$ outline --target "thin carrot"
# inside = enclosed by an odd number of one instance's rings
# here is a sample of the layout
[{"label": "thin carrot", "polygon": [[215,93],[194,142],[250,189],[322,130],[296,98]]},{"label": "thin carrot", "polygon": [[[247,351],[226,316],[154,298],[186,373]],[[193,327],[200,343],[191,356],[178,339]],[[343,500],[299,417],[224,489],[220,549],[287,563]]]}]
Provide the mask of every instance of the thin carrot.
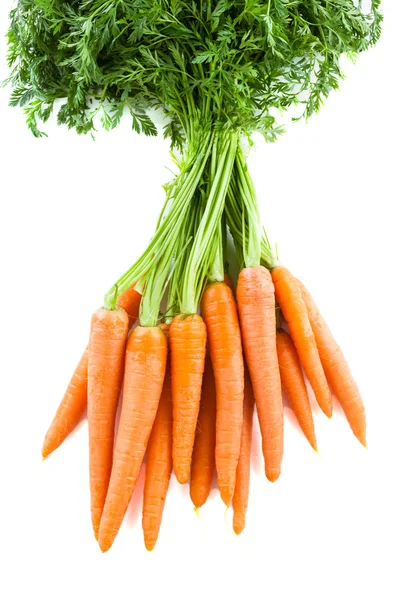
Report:
[{"label": "thin carrot", "polygon": [[82,417],[87,406],[87,379],[88,349],[86,348],[78,364],[68,385],[67,389],[50,426],[46,434],[42,449],[42,455],[44,459],[52,452],[58,448],[66,438],[75,428]]},{"label": "thin carrot", "polygon": [[121,525],[139,476],[142,463],[156,414],[163,387],[168,352],[166,336],[159,327],[144,327],[138,326],[130,335],[126,350],[125,375],[121,414],[117,435],[111,474],[108,490],[100,525],[98,540],[102,552],[106,552],[111,546]]},{"label": "thin carrot", "polygon": [[201,310],[207,329],[207,336],[215,379],[217,404],[215,460],[218,477],[218,484],[222,499],[228,507],[234,494],[237,464],[239,459],[243,416],[244,368],[240,329],[237,309],[232,290],[225,283],[217,282],[208,286],[204,292],[201,304]]},{"label": "thin carrot", "polygon": [[121,308],[113,311],[102,308],[95,312],[92,318],[88,350],[88,417],[89,439],[89,462],[92,522],[95,535],[97,540],[99,526],[108,487],[113,457],[115,418],[123,376],[124,356],[129,319],[127,313]]},{"label": "thin carrot", "polygon": [[357,439],[365,446],[367,445],[366,440],[366,417],[364,405],[356,383],[351,373],[350,369],[341,349],[335,340],[328,326],[319,311],[313,299],[303,284],[298,281],[303,300],[306,306],[323,368],[329,384],[334,394],[340,403],[345,413],[346,417],[353,432]]},{"label": "thin carrot", "polygon": [[233,515],[233,529],[238,536],[245,527],[245,523],[248,504],[250,477],[250,465],[254,404],[254,396],[249,373],[246,367],[245,369],[244,382],[245,380],[244,391],[243,425],[242,430],[240,456],[237,468],[235,490],[232,502],[234,514]]},{"label": "thin carrot", "polygon": [[205,363],[205,367],[203,379],[201,401],[191,466],[190,495],[195,508],[199,508],[205,504],[210,492],[215,466],[216,421],[216,397],[215,382],[211,359],[207,352]]},{"label": "thin carrot", "polygon": [[[142,525],[146,549],[150,551],[155,547],[159,533],[166,496],[168,490],[172,468],[172,410],[171,377],[170,359],[168,357],[162,392],[156,416],[147,447],[147,456],[143,503],[143,510]],[[167,334],[169,327],[164,325],[162,328]]]},{"label": "thin carrot", "polygon": [[190,468],[200,403],[202,382],[206,349],[206,326],[201,317],[195,313],[189,316],[177,315],[172,322],[169,330],[171,353],[172,383],[173,415],[173,461],[174,471],[179,483],[187,483],[190,477]]},{"label": "thin carrot", "polygon": [[228,273],[225,273],[224,276],[224,283],[233,291],[234,291],[234,287],[232,278],[230,277]]},{"label": "thin carrot", "polygon": [[142,297],[140,293],[135,289],[135,284],[123,292],[118,298],[117,302],[117,306],[125,310],[129,317],[129,330],[139,317],[140,302]]},{"label": "thin carrot", "polygon": [[277,347],[278,357],[282,386],[299,423],[302,430],[313,449],[317,451],[317,446],[315,434],[314,425],[310,404],[301,366],[296,349],[289,334],[282,330],[277,332]]},{"label": "thin carrot", "polygon": [[[88,349],[86,348],[73,374],[63,398],[58,408],[55,416],[46,434],[42,450],[42,455],[44,459],[52,452],[60,446],[66,438],[75,428],[81,419],[87,407],[87,375]],[[135,289],[134,285],[125,291],[118,299],[117,306],[124,309],[127,313],[129,317],[129,330],[138,318],[141,296]]]},{"label": "thin carrot", "polygon": [[319,406],[328,417],[332,417],[332,400],[329,388],[319,355],[314,335],[306,308],[297,282],[289,270],[283,267],[277,267],[272,270],[272,278],[274,283],[276,296],[282,311],[306,375],[309,380]]},{"label": "thin carrot", "polygon": [[280,476],[284,440],[283,429],[284,423],[281,387],[276,347],[276,321],[274,289],[269,271],[261,266],[242,269],[239,275],[237,290],[237,298],[244,351],[251,378],[262,437],[262,443],[266,476],[270,481],[274,481]]}]

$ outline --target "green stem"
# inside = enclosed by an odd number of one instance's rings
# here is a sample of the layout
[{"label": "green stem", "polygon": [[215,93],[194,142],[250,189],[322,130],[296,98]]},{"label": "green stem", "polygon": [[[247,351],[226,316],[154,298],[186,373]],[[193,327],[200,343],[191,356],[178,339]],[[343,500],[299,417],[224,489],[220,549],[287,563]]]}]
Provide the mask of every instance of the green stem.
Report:
[{"label": "green stem", "polygon": [[[113,309],[116,305],[116,299],[115,288],[118,292],[117,297],[132,285],[148,275],[154,263],[154,258],[165,253],[174,241],[174,237],[186,219],[187,211],[207,163],[213,142],[213,133],[208,133],[205,137],[204,142],[196,149],[190,153],[196,156],[188,171],[179,175],[175,186],[173,202],[170,211],[160,225],[146,250],[131,268],[121,277],[117,281],[106,294],[104,304],[106,308]],[[181,186],[181,175],[184,180]]]},{"label": "green stem", "polygon": [[218,161],[214,179],[207,200],[207,204],[194,241],[186,268],[183,284],[181,314],[192,314],[196,313],[200,297],[204,284],[205,279],[215,258],[215,237],[221,218],[237,150],[238,137],[236,133],[223,133],[215,134],[214,145],[214,151],[218,157]]}]

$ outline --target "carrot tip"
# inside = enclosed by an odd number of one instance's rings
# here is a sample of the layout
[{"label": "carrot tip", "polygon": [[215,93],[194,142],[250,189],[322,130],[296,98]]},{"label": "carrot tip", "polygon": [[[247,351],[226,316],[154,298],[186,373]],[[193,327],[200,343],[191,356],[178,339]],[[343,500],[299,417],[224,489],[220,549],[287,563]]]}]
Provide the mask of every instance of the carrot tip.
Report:
[{"label": "carrot tip", "polygon": [[200,518],[200,514],[199,507],[195,506],[193,508],[195,513],[198,518],[199,520]]},{"label": "carrot tip", "polygon": [[279,468],[274,468],[272,469],[266,469],[266,475],[267,479],[271,482],[274,482],[279,478],[281,471]]},{"label": "carrot tip", "polygon": [[233,527],[234,533],[238,536],[242,533],[245,527],[245,524],[243,523],[239,523],[241,524],[234,524]]}]

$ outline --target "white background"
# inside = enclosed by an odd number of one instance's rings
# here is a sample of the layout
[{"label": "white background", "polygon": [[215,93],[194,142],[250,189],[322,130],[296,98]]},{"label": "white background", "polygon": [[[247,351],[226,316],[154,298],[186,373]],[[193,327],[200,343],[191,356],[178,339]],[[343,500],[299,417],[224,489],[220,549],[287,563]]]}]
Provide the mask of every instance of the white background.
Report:
[{"label": "white background", "polygon": [[[280,259],[309,287],[347,355],[367,407],[369,450],[363,449],[353,437],[338,407],[330,423],[316,408],[315,417],[321,458],[307,446],[288,409],[283,473],[278,483],[270,484],[263,475],[258,431],[255,436],[253,470],[247,528],[238,539],[231,531],[231,513],[225,514],[216,489],[197,519],[185,488],[172,481],[158,545],[153,553],[145,552],[141,529],[141,484],[137,488],[128,516],[110,553],[102,556],[92,536],[89,509],[86,423],[43,465],[40,454],[42,438],[87,338],[90,313],[101,304],[104,293],[146,246],[164,197],[161,186],[168,178],[168,143],[134,135],[127,121],[111,134],[99,133],[95,142],[49,123],[49,139],[35,140],[27,130],[20,110],[8,108],[8,90],[0,90],[1,252],[1,408],[0,429],[1,461],[0,530],[2,554],[0,596],[7,600],[34,597],[44,600],[177,597],[267,597],[273,600],[399,599],[399,572],[399,378],[400,361],[399,218],[399,5],[384,1],[384,34],[378,46],[347,67],[348,76],[338,93],[332,94],[321,113],[306,124],[293,124],[275,146],[258,141],[250,159],[264,221],[271,239],[279,242]],[[6,30],[9,0],[0,6],[0,33]],[[2,58],[0,80],[7,72]]]}]

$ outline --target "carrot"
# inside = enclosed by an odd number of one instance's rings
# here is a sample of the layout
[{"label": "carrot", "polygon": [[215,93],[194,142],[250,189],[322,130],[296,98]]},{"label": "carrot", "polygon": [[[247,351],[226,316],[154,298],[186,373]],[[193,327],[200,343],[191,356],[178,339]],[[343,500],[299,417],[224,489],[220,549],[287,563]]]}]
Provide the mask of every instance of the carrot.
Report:
[{"label": "carrot", "polygon": [[280,475],[283,453],[284,427],[281,387],[276,347],[276,321],[274,289],[269,271],[261,266],[245,268],[240,272],[237,287],[237,298],[245,357],[249,369],[260,425],[266,476],[271,481],[275,481]]},{"label": "carrot", "polygon": [[240,456],[237,468],[235,490],[232,502],[234,514],[233,517],[233,529],[238,536],[244,529],[249,495],[250,473],[250,464],[251,450],[252,432],[254,408],[254,397],[250,377],[247,368],[245,368],[244,382],[245,380],[244,391],[243,428],[242,427]]},{"label": "carrot", "polygon": [[277,347],[278,357],[282,386],[285,392],[302,430],[313,449],[317,451],[317,446],[314,428],[314,423],[306,386],[304,379],[300,362],[293,342],[289,334],[282,330],[277,332]]},{"label": "carrot", "polygon": [[140,293],[134,289],[136,284],[125,290],[118,298],[117,302],[117,306],[125,310],[129,317],[129,330],[139,317],[140,302],[142,297]]},{"label": "carrot", "polygon": [[44,459],[52,452],[58,448],[66,438],[75,428],[83,415],[87,405],[87,379],[88,349],[86,348],[73,374],[63,398],[58,408],[55,416],[46,434],[42,449],[42,455]]},{"label": "carrot", "polygon": [[102,552],[106,552],[111,546],[121,525],[139,476],[142,463],[156,414],[163,387],[167,358],[167,342],[165,334],[159,327],[144,327],[138,326],[130,335],[126,350],[125,375],[121,414],[117,435],[111,474],[108,490],[100,525],[98,540]]},{"label": "carrot", "polygon": [[224,282],[232,291],[232,292],[234,291],[234,287],[233,282],[231,278],[228,273],[225,273],[224,276]]},{"label": "carrot", "polygon": [[175,474],[179,483],[187,483],[190,476],[190,468],[200,403],[203,372],[204,368],[206,341],[206,326],[201,317],[195,313],[189,316],[179,315],[175,316],[170,326],[171,367],[172,371],[173,428],[173,463]]},{"label": "carrot", "polygon": [[236,305],[231,289],[224,283],[217,282],[208,286],[204,292],[201,304],[201,310],[207,329],[207,336],[215,379],[217,404],[215,457],[219,489],[223,500],[228,507],[234,494],[237,464],[239,459],[243,416],[244,370],[240,328]]},{"label": "carrot", "polygon": [[129,319],[127,313],[121,308],[113,311],[102,308],[95,312],[92,318],[88,352],[88,415],[89,437],[89,461],[92,522],[95,536],[97,540],[99,526],[107,491],[111,470],[113,454],[115,419],[123,375],[124,356]]},{"label": "carrot", "polygon": [[[147,456],[143,503],[143,510],[142,525],[146,549],[150,551],[154,548],[159,534],[164,506],[172,469],[172,405],[170,360],[168,358],[162,392],[156,416],[147,447]],[[169,326],[160,326],[167,333]]]},{"label": "carrot", "polygon": [[332,417],[332,401],[329,388],[320,359],[314,335],[303,299],[297,282],[288,269],[281,267],[276,267],[271,271],[277,299],[289,328],[290,333],[299,356],[300,361],[309,380],[319,406],[328,417]]},{"label": "carrot", "polygon": [[365,446],[367,445],[366,440],[366,417],[365,410],[362,399],[349,367],[341,349],[335,340],[328,326],[321,315],[314,301],[309,293],[302,283],[298,281],[303,300],[306,306],[323,368],[329,384],[334,394],[340,403],[343,409],[350,426],[357,439]]},{"label": "carrot", "polygon": [[199,508],[204,505],[209,495],[211,488],[215,465],[216,421],[216,395],[214,374],[210,357],[207,352],[205,363],[205,367],[203,379],[201,401],[191,466],[190,495],[195,508]]},{"label": "carrot", "polygon": [[[43,459],[60,446],[69,434],[73,431],[85,412],[87,405],[87,375],[88,349],[86,348],[73,374],[66,391],[48,431],[46,434],[42,450]],[[135,289],[134,285],[124,292],[118,299],[117,306],[124,309],[127,313],[129,317],[129,330],[138,318],[141,296]]]}]

